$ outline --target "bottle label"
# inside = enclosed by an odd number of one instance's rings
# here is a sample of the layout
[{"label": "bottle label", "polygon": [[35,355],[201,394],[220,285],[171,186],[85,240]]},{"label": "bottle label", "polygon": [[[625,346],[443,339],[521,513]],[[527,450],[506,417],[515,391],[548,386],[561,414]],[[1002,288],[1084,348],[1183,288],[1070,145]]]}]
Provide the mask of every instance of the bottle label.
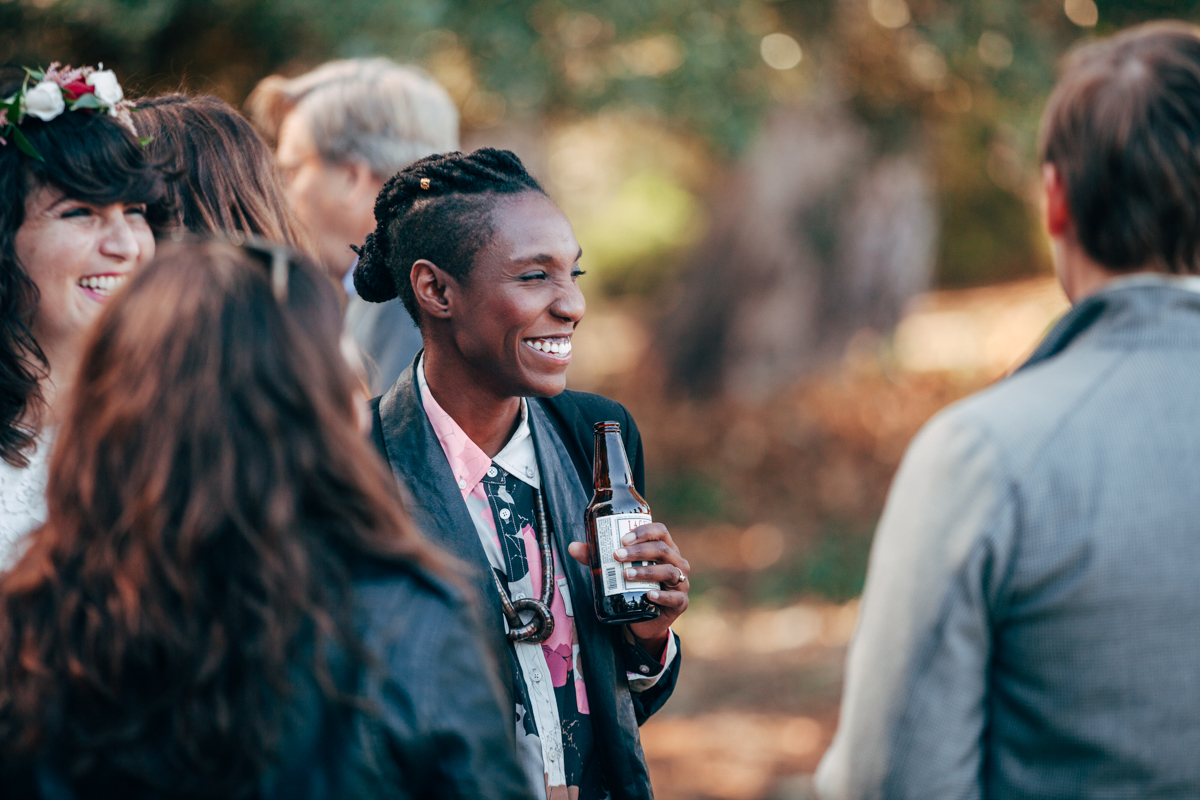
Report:
[{"label": "bottle label", "polygon": [[631,530],[653,522],[649,515],[639,514],[619,514],[596,518],[597,534],[597,545],[599,550],[605,597],[628,592],[655,590],[660,588],[658,583],[626,580],[624,569],[630,566],[649,566],[655,562],[619,562],[614,557],[615,550],[623,546],[621,538]]}]

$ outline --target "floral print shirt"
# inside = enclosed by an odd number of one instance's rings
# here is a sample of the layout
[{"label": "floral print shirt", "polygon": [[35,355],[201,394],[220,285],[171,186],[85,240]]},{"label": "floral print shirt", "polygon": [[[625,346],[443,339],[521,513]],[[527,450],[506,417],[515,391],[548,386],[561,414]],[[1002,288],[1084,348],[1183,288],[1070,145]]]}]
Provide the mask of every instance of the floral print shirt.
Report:
[{"label": "floral print shirt", "polygon": [[[595,750],[584,675],[580,667],[579,644],[573,620],[575,613],[591,613],[591,598],[581,598],[579,610],[575,609],[556,547],[553,554],[555,590],[550,608],[555,622],[553,634],[543,643],[510,643],[515,687],[518,754],[537,796],[546,800],[603,800],[608,796],[602,782]],[[423,406],[448,460],[489,561],[513,599],[541,597],[542,583],[533,492],[541,488],[540,470],[529,426],[527,407],[523,400],[520,426],[500,453],[491,460],[436,403],[425,379],[422,359],[417,371]],[[628,638],[624,654],[631,690],[638,693],[653,686],[676,656],[673,634],[660,660],[652,657]]]}]

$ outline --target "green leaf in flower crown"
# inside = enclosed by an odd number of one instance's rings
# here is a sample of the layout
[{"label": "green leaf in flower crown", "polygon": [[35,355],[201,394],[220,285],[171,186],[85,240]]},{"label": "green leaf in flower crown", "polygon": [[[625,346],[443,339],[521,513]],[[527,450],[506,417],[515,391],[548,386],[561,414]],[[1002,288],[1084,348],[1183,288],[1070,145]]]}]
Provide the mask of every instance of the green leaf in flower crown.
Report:
[{"label": "green leaf in flower crown", "polygon": [[87,93],[80,96],[77,100],[73,101],[69,104],[70,110],[90,109],[97,110],[106,107],[94,93]]},{"label": "green leaf in flower crown", "polygon": [[143,149],[153,141],[155,137],[152,136],[148,137],[138,137],[138,143]]},{"label": "green leaf in flower crown", "polygon": [[30,143],[16,126],[11,126],[11,130],[14,142],[19,150],[29,156],[44,163],[44,159]]},{"label": "green leaf in flower crown", "polygon": [[45,71],[40,69],[24,67],[28,77],[35,81],[42,81],[45,77]]}]

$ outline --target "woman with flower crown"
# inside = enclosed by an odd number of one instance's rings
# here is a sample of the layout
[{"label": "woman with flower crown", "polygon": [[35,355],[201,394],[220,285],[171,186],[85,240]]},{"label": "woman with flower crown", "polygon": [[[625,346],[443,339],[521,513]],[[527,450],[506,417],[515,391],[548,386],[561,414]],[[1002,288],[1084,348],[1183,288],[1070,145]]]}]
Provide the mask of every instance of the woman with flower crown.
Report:
[{"label": "woman with flower crown", "polygon": [[153,257],[155,221],[147,217],[147,207],[163,194],[163,170],[148,159],[133,129],[121,86],[110,69],[73,69],[53,64],[47,71],[0,69],[0,263],[0,571],[15,561],[23,534],[43,521],[49,442],[63,412],[61,406],[78,368],[85,330],[111,294],[131,272]]}]

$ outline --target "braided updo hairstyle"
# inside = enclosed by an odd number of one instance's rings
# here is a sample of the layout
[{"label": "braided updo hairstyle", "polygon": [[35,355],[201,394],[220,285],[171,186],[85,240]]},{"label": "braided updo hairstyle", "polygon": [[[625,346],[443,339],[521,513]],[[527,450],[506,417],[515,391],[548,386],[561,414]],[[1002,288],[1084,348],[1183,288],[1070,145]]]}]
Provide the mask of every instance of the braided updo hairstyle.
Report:
[{"label": "braided updo hairstyle", "polygon": [[360,258],[354,274],[355,290],[367,301],[381,303],[399,297],[414,320],[419,324],[418,308],[409,275],[414,262],[425,258],[462,283],[469,277],[477,253],[488,243],[494,233],[490,217],[500,196],[544,191],[513,152],[485,147],[470,154],[458,152],[435,155],[418,160],[388,180],[377,199],[374,210],[377,226],[360,248],[353,248]]}]

